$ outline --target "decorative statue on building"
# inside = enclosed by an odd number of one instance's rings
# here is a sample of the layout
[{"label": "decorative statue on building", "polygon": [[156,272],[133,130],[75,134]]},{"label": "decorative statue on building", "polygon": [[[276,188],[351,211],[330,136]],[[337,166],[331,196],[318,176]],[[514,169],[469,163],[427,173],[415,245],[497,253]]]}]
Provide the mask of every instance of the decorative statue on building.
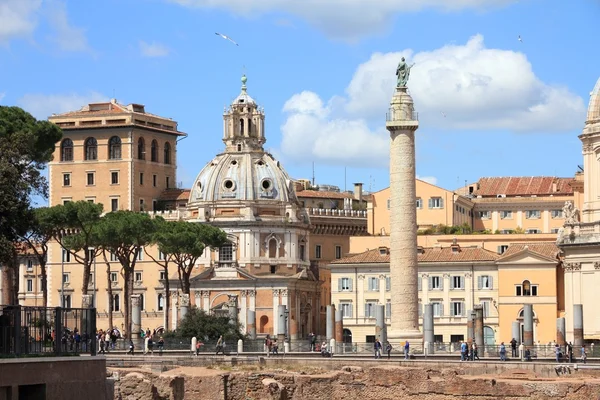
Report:
[{"label": "decorative statue on building", "polygon": [[572,202],[570,201],[566,201],[564,206],[563,209],[563,215],[565,219],[565,224],[572,224],[579,223],[580,221],[580,217],[578,208],[574,206]]},{"label": "decorative statue on building", "polygon": [[399,62],[396,70],[397,80],[397,87],[406,87],[408,81],[410,76],[410,72],[412,68],[415,64],[410,65],[410,66],[405,62],[405,58],[403,57],[402,57],[400,62]]}]

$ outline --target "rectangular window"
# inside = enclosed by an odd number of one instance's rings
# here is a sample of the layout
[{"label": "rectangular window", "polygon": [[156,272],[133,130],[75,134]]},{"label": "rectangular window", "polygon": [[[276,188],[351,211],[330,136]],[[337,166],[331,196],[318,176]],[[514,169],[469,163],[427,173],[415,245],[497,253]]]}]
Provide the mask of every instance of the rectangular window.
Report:
[{"label": "rectangular window", "polygon": [[71,186],[71,174],[69,173],[64,173],[63,176],[63,186],[67,187]]},{"label": "rectangular window", "polygon": [[553,228],[549,231],[551,232],[549,233],[556,234],[559,232],[560,228]]},{"label": "rectangular window", "polygon": [[65,205],[71,202],[71,200],[63,200],[63,205]]},{"label": "rectangular window", "polygon": [[368,290],[371,291],[379,291],[379,278],[375,277],[369,277],[368,280]]},{"label": "rectangular window", "polygon": [[429,290],[443,290],[443,288],[442,277],[438,276],[432,276],[430,277],[429,278]]},{"label": "rectangular window", "polygon": [[527,229],[526,232],[528,234],[540,234],[541,232],[541,230],[540,229],[532,228],[531,229]]},{"label": "rectangular window", "polygon": [[539,210],[529,210],[527,211],[526,212],[526,218],[529,219],[539,219],[541,214]]},{"label": "rectangular window", "polygon": [[305,246],[306,245],[302,244],[299,246],[300,254],[300,259],[301,261],[305,261]]},{"label": "rectangular window", "polygon": [[166,179],[166,189],[169,189],[170,187],[170,177],[167,176]]},{"label": "rectangular window", "polygon": [[153,187],[156,187],[157,185],[157,175],[153,175]]},{"label": "rectangular window", "polygon": [[352,291],[352,280],[353,279],[345,277],[347,278],[340,278],[338,282],[339,287],[338,288],[339,291]]},{"label": "rectangular window", "polygon": [[322,248],[321,245],[316,245],[315,248],[315,256],[318,260],[319,259],[322,257],[322,251],[321,253]]},{"label": "rectangular window", "polygon": [[490,316],[490,312],[491,300],[489,299],[480,299],[480,303],[483,307],[483,314],[484,318],[486,318]]},{"label": "rectangular window", "polygon": [[490,219],[491,215],[491,212],[489,211],[479,211],[478,214],[480,219]]},{"label": "rectangular window", "polygon": [[431,301],[431,303],[433,306],[433,311],[434,317],[442,317],[443,315],[443,303],[440,301]]},{"label": "rectangular window", "polygon": [[134,281],[137,282],[142,282],[143,278],[142,280],[143,275],[141,271],[137,271],[135,272]]},{"label": "rectangular window", "polygon": [[335,258],[337,259],[341,259],[342,257],[342,246],[335,246]]},{"label": "rectangular window", "polygon": [[353,310],[352,303],[346,302],[344,303],[340,303],[340,307],[342,312],[342,317],[345,318],[352,318],[352,312]]},{"label": "rectangular window", "polygon": [[563,218],[563,214],[562,210],[551,210],[551,218],[555,219],[562,218]]},{"label": "rectangular window", "polygon": [[27,279],[27,292],[33,292],[33,280],[31,279]]},{"label": "rectangular window", "polygon": [[500,211],[500,218],[503,219],[512,219],[512,211]]},{"label": "rectangular window", "polygon": [[386,319],[390,319],[391,317],[391,301],[389,300],[387,300],[385,306],[385,317]]},{"label": "rectangular window", "polygon": [[508,245],[499,245],[497,248],[497,253],[500,255],[504,253],[508,248]]},{"label": "rectangular window", "polygon": [[144,174],[142,171],[139,175],[139,183],[140,185],[144,185]]},{"label": "rectangular window", "polygon": [[365,318],[375,318],[375,311],[376,301],[369,301],[365,303]]},{"label": "rectangular window", "polygon": [[86,198],[86,200],[89,204],[90,203],[94,204],[95,202],[95,198]]},{"label": "rectangular window", "polygon": [[160,271],[160,275],[159,278],[160,280],[164,280],[166,279],[166,275],[165,271]]},{"label": "rectangular window", "polygon": [[422,198],[417,198],[416,201],[416,208],[418,209],[422,209],[423,207],[423,202]]},{"label": "rectangular window", "polygon": [[88,172],[87,175],[87,186],[93,186],[95,181],[95,173],[93,172]]},{"label": "rectangular window", "polygon": [[110,278],[111,282],[118,282],[118,273],[116,272],[111,272],[110,274]]},{"label": "rectangular window", "polygon": [[71,296],[69,295],[64,295],[62,298],[62,307],[65,308],[71,308]]},{"label": "rectangular window", "polygon": [[118,260],[118,259],[117,255],[112,252],[110,252],[110,261],[113,262],[117,262]]},{"label": "rectangular window", "polygon": [[158,260],[165,260],[165,255],[162,251],[158,250]]},{"label": "rectangular window", "polygon": [[111,201],[111,211],[113,212],[118,211],[119,207],[119,200],[116,198],[112,198]]},{"label": "rectangular window", "polygon": [[143,247],[141,247],[138,249],[137,256],[137,261],[143,261],[143,254],[144,252]]},{"label": "rectangular window", "polygon": [[390,276],[386,276],[385,280],[386,284],[386,291],[391,291],[391,278]]},{"label": "rectangular window", "polygon": [[461,301],[453,301],[450,303],[451,307],[451,315],[455,317],[458,317],[463,316],[463,309],[464,311],[463,302]]},{"label": "rectangular window", "polygon": [[459,290],[464,289],[464,277],[462,276],[452,276],[452,284],[451,289],[455,290]]},{"label": "rectangular window", "polygon": [[27,272],[32,272],[33,270],[33,261],[31,260],[27,260]]},{"label": "rectangular window", "polygon": [[162,294],[159,294],[158,297],[157,301],[158,305],[158,311],[162,311],[164,308],[164,298]]},{"label": "rectangular window", "polygon": [[444,207],[443,200],[441,197],[433,197],[429,199],[429,209],[441,209]]},{"label": "rectangular window", "polygon": [[63,281],[61,282],[65,283],[69,283],[70,281],[70,274],[68,273],[64,273],[63,276]]},{"label": "rectangular window", "polygon": [[483,275],[478,277],[478,289],[481,290],[490,290],[493,288],[492,277],[488,275]]},{"label": "rectangular window", "polygon": [[118,185],[119,183],[119,172],[117,171],[112,171],[111,174],[111,184],[114,185]]},{"label": "rectangular window", "polygon": [[71,260],[71,254],[68,250],[64,249],[62,249],[62,261],[65,262],[70,262]]},{"label": "rectangular window", "polygon": [[515,286],[515,292],[516,296],[537,296],[538,294],[538,285],[532,285],[527,281],[526,280],[523,284]]}]

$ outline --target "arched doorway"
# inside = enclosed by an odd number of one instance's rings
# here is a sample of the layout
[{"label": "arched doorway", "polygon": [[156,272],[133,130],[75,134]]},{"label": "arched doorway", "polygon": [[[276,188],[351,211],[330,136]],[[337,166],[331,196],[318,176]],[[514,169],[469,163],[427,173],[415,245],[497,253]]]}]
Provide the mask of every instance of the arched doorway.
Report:
[{"label": "arched doorway", "polygon": [[262,317],[261,315],[259,326],[259,333],[265,333],[266,327],[269,321],[268,317],[264,315]]},{"label": "arched doorway", "polygon": [[484,343],[486,346],[495,344],[495,334],[494,329],[488,326],[484,326]]},{"label": "arched doorway", "polygon": [[351,330],[344,328],[343,331],[343,343],[352,343],[352,334]]},{"label": "arched doorway", "polygon": [[[524,343],[524,310],[525,309],[521,308],[518,314],[517,319],[520,325],[519,333],[520,337],[518,338],[517,339],[519,343]],[[536,328],[538,321],[537,314],[536,316],[535,310],[531,310],[533,311],[533,341],[535,344],[535,340],[537,336]]]}]

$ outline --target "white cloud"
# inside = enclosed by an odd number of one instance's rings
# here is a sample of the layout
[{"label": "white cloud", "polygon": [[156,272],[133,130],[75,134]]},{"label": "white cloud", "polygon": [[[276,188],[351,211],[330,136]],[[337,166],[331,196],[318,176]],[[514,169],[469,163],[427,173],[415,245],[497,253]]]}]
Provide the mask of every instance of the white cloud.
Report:
[{"label": "white cloud", "polygon": [[314,92],[303,92],[290,98],[283,109],[290,114],[282,127],[282,151],[290,157],[305,160],[314,158],[335,163],[381,165],[388,160],[388,136],[383,124],[396,81],[395,68],[401,57],[405,56],[410,63],[415,62],[408,84],[419,116],[421,129],[452,129],[507,130],[515,132],[560,132],[579,128],[585,119],[585,107],[583,99],[570,92],[567,88],[545,84],[533,73],[531,65],[524,54],[506,50],[485,48],[482,35],[475,35],[464,45],[448,45],[436,50],[413,54],[410,49],[395,53],[376,53],[366,62],[359,65],[346,89],[346,96],[335,96],[326,103]]},{"label": "white cloud", "polygon": [[57,1],[51,1],[47,7],[46,15],[49,23],[54,31],[54,35],[51,39],[56,43],[61,50],[66,51],[78,52],[79,51],[89,51],[90,49],[85,32],[85,29],[78,27],[72,26],[69,22],[65,3]]},{"label": "white cloud", "polygon": [[0,2],[0,44],[8,44],[10,40],[16,37],[25,37],[31,35],[34,31],[37,25],[37,14],[42,2],[41,0],[4,0]]},{"label": "white cloud", "polygon": [[170,51],[167,47],[161,44],[155,42],[149,43],[144,42],[146,41],[140,41],[139,44],[141,54],[145,57],[164,57],[169,55]]},{"label": "white cloud", "polygon": [[3,100],[6,95],[6,93],[4,92],[0,92],[0,102]]},{"label": "white cloud", "polygon": [[432,176],[421,176],[417,175],[416,178],[422,181],[429,183],[433,185],[437,185],[437,178]]},{"label": "white cloud", "polygon": [[26,94],[17,100],[17,105],[32,114],[35,118],[44,120],[53,114],[57,114],[69,111],[79,110],[81,107],[90,103],[108,101],[108,97],[93,91],[86,94],[79,94],[75,93],[65,94]]},{"label": "white cloud", "polygon": [[250,16],[263,14],[271,12],[284,12],[301,18],[332,37],[352,40],[368,34],[381,32],[391,25],[398,14],[413,12],[425,9],[434,9],[442,11],[455,11],[463,9],[483,9],[515,3],[519,0],[370,0],[304,0],[300,1],[282,0],[262,0],[258,1],[238,0],[167,0],[167,1],[189,7],[212,8],[224,9],[237,15]]}]

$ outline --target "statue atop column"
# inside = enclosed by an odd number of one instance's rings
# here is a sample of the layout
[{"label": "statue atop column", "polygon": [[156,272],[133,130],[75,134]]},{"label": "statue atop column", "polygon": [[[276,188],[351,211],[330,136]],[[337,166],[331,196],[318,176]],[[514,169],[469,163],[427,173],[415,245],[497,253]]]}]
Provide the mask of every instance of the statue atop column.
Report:
[{"label": "statue atop column", "polygon": [[404,57],[402,57],[400,62],[399,62],[396,70],[397,80],[397,87],[406,87],[408,81],[410,76],[410,72],[412,68],[415,64],[409,65],[406,62]]},{"label": "statue atop column", "polygon": [[565,224],[575,224],[580,222],[579,208],[575,207],[574,204],[570,201],[566,201],[564,206],[563,209],[563,215],[565,219]]}]

